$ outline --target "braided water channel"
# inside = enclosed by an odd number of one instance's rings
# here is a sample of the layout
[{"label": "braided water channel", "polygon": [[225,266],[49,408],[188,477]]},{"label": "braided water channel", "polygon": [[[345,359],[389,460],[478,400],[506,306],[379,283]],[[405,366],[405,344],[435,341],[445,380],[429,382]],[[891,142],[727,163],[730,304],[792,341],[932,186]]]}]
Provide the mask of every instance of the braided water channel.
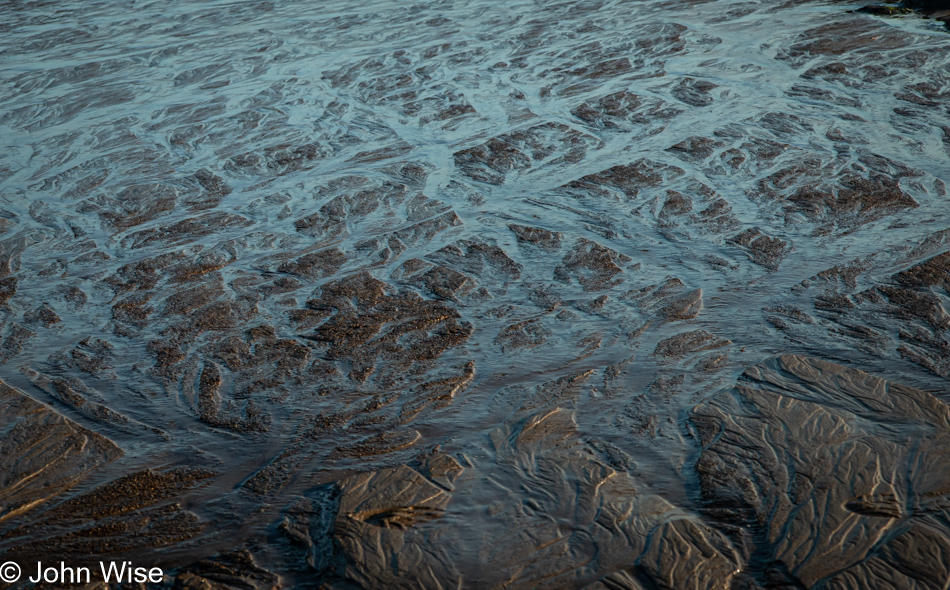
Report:
[{"label": "braided water channel", "polygon": [[0,378],[0,553],[19,560],[130,558],[165,569],[177,587],[568,588],[945,587],[949,572],[950,318],[945,311],[950,280],[950,32],[916,12],[888,18],[854,12],[862,3],[783,1],[384,2],[62,1],[0,2]]}]

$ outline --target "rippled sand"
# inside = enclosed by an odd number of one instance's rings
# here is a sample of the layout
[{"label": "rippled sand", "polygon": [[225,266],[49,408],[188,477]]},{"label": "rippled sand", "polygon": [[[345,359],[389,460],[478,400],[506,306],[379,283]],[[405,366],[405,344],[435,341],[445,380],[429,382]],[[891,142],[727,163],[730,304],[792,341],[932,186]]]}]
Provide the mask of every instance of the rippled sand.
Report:
[{"label": "rippled sand", "polygon": [[61,2],[0,2],[0,557],[86,564],[120,557],[163,567],[175,588],[945,588],[950,577],[950,206],[950,32],[915,13],[889,18],[854,12],[862,2],[753,1],[399,2]]}]

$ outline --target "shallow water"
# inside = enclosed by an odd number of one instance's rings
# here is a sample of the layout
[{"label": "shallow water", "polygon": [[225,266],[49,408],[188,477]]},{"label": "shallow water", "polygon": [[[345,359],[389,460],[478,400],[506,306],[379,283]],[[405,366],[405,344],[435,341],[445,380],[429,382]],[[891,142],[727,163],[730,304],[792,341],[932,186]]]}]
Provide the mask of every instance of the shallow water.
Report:
[{"label": "shallow water", "polygon": [[[498,3],[110,2],[4,3],[0,48],[0,299],[0,373],[7,384],[117,446],[123,456],[91,452],[83,468],[69,463],[40,490],[12,466],[15,442],[4,443],[8,475],[0,492],[0,550],[11,555],[121,556],[216,579],[194,561],[246,548],[258,566],[231,565],[256,584],[352,586],[605,587],[683,587],[677,565],[707,554],[697,567],[722,587],[829,584],[857,561],[818,577],[761,538],[764,525],[723,517],[719,487],[705,484],[699,456],[716,446],[697,434],[697,409],[734,385],[746,368],[783,353],[820,358],[932,393],[945,402],[950,378],[946,266],[910,281],[896,275],[948,250],[950,235],[950,33],[918,15],[887,19],[849,12],[861,3],[718,1]],[[114,529],[98,529],[78,505],[102,502],[97,489],[134,499],[103,511]],[[402,466],[402,497],[367,474]],[[691,523],[684,546],[657,548],[673,523]],[[867,543],[865,561],[905,524],[896,520]],[[139,485],[116,479],[145,470],[171,476]],[[40,465],[65,452],[51,445],[35,458]]]}]

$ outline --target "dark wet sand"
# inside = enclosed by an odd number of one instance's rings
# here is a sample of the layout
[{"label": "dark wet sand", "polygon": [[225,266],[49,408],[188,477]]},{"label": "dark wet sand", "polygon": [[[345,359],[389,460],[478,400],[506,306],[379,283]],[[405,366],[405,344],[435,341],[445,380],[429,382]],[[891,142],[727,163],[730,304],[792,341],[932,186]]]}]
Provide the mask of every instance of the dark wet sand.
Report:
[{"label": "dark wet sand", "polygon": [[950,31],[921,13],[862,8],[862,2],[728,1],[498,3],[116,2],[0,2],[0,481],[0,562],[90,564],[121,558],[166,570],[164,587],[189,589],[516,588],[662,589],[871,588],[944,589],[950,581],[950,407]]}]

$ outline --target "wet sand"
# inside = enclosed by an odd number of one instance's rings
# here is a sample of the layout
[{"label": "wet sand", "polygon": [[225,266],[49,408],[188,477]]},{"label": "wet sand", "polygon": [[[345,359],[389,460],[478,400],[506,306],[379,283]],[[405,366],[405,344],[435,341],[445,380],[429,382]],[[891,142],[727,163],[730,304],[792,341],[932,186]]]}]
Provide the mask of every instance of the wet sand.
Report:
[{"label": "wet sand", "polygon": [[729,1],[498,3],[84,2],[5,2],[0,53],[0,561],[96,564],[104,558],[162,567],[174,588],[944,588],[950,579],[950,196],[950,30],[919,12],[859,11],[863,2]]}]

